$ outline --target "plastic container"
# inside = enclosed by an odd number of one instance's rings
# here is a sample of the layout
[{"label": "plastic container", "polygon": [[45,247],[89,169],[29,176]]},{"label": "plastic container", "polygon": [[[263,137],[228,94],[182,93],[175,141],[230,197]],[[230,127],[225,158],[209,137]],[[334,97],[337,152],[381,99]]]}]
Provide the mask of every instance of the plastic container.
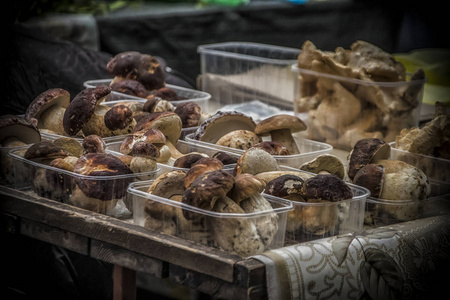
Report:
[{"label": "plastic container", "polygon": [[[313,203],[292,201],[294,209],[288,213],[286,228],[286,246],[332,236],[361,231],[363,229],[366,200],[371,195],[368,189],[347,182],[353,194],[353,198],[335,202],[329,202]],[[316,175],[309,172],[302,171],[291,167],[281,166],[281,170],[301,172],[307,174]]]},{"label": "plastic container", "polygon": [[[173,200],[146,193],[153,181],[136,182],[129,185],[128,190],[128,194],[133,200],[133,218],[136,225],[142,226],[163,233],[175,236],[223,250],[244,257],[260,253],[268,249],[276,249],[284,246],[287,212],[293,208],[292,203],[288,201],[274,197],[264,196],[272,206],[272,210],[250,213],[222,213],[201,209]],[[262,249],[257,250],[248,246],[248,251],[240,252],[233,251],[234,248],[227,249],[221,248],[220,243],[217,242],[217,238],[224,237],[224,233],[218,232],[217,226],[221,225],[230,229],[231,239],[236,239],[237,242],[240,237],[241,229],[250,230],[255,234],[263,236],[262,232],[264,232],[269,220],[271,225],[274,230],[270,236],[271,242]],[[153,205],[157,204],[161,211],[157,217],[152,217],[144,211],[147,204]],[[195,218],[195,222],[187,220],[183,215],[183,211],[187,211]],[[246,241],[235,243],[236,247],[247,248],[244,243],[252,243],[251,239]]]},{"label": "plastic container", "polygon": [[[205,92],[186,88],[169,84],[166,84],[166,86],[172,89],[176,92],[178,96],[179,96],[187,99],[182,100],[170,101],[175,107],[184,103],[189,102],[194,102],[198,104],[201,108],[203,112],[208,112],[208,103],[211,97],[211,95]],[[139,99],[145,103],[146,99],[144,98],[134,97],[120,92],[112,91],[109,97],[107,97],[107,101],[122,99]],[[112,80],[113,79],[100,79],[94,80],[85,81],[83,85],[87,88],[95,87],[101,85],[110,85]]]},{"label": "plastic container", "polygon": [[[128,184],[134,181],[141,180],[148,180],[156,178],[162,171],[158,168],[154,171],[124,175],[106,176],[91,176],[83,175],[53,167],[43,164],[34,162],[23,157],[29,146],[9,150],[9,155],[13,161],[14,171],[14,188],[22,191],[31,192],[43,197],[60,202],[66,203],[92,211],[121,218],[131,217],[131,213],[125,205],[126,191]],[[85,195],[88,193],[89,197]]]},{"label": "plastic container", "polygon": [[[283,165],[298,168],[304,163],[310,161],[319,155],[333,152],[333,147],[328,144],[307,139],[302,138],[294,135],[294,140],[295,140],[301,154],[289,155],[273,155],[279,165]],[[208,147],[217,151],[223,151],[232,154],[236,154],[240,157],[245,151],[240,149],[236,149],[224,146],[217,145],[210,143],[200,141],[193,139],[193,133],[185,136],[185,141],[194,147],[195,146],[200,147],[198,146]]]},{"label": "plastic container", "polygon": [[[297,116],[307,123],[308,128],[304,134],[307,138],[331,144],[336,148],[350,151],[358,140],[368,137],[375,137],[383,139],[387,142],[392,142],[402,129],[417,126],[420,119],[420,111],[423,95],[423,89],[426,79],[420,80],[409,80],[410,74],[405,82],[376,82],[354,79],[335,75],[327,74],[299,68],[295,63],[292,68],[296,75],[295,82],[295,94],[294,109]],[[333,97],[326,97],[322,95],[333,95]]]},{"label": "plastic container", "polygon": [[[214,44],[200,45],[197,50],[200,55],[201,73],[201,89],[211,95],[210,109],[214,105],[217,110],[211,109],[209,112],[213,113],[224,106],[250,102],[256,100],[275,108],[274,114],[287,111],[292,113],[294,96],[294,75],[291,70],[291,65],[296,62],[300,49],[290,48],[256,43],[242,42],[227,42]],[[245,113],[249,112],[245,107],[234,109]],[[262,119],[268,116],[261,116]]]},{"label": "plastic container", "polygon": [[409,152],[395,148],[395,142],[390,142],[391,154],[390,158],[403,161],[420,169],[427,175],[431,186],[431,194],[429,198],[420,201],[416,200],[391,200],[369,197],[367,201],[365,217],[365,225],[375,227],[388,225],[397,223],[407,221],[449,213],[450,213],[450,160],[443,159]]}]

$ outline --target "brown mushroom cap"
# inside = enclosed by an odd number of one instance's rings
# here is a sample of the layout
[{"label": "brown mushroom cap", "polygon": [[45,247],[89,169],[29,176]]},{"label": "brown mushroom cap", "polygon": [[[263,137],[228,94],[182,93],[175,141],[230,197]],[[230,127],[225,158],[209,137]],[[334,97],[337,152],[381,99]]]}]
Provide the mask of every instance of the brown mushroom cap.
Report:
[{"label": "brown mushroom cap", "polygon": [[92,153],[105,153],[106,148],[106,144],[104,140],[100,136],[96,135],[88,135],[83,139],[82,144],[84,150],[83,154]]},{"label": "brown mushroom cap", "polygon": [[191,168],[192,164],[193,165],[199,160],[203,158],[208,157],[206,154],[193,152],[191,153],[189,153],[181,157],[177,158],[173,164],[174,167],[183,168]]},{"label": "brown mushroom cap", "polygon": [[54,144],[64,149],[72,155],[72,156],[79,157],[82,155],[84,150],[81,142],[75,138],[67,137],[61,137],[53,141]]},{"label": "brown mushroom cap", "polygon": [[63,124],[65,132],[70,136],[76,135],[83,127],[88,121],[94,113],[95,109],[99,103],[103,101],[106,96],[110,94],[111,90],[110,86],[99,86],[94,88],[87,88],[82,91],[78,94],[74,98],[66,109],[63,120]]},{"label": "brown mushroom cap", "polygon": [[180,117],[176,113],[172,112],[154,112],[147,115],[138,122],[134,130],[134,132],[145,130],[152,128],[160,130],[172,144],[176,144],[181,134],[182,127],[182,123]]},{"label": "brown mushroom cap", "polygon": [[126,79],[133,79],[141,82],[148,91],[156,90],[165,86],[165,73],[159,61],[154,57],[150,55],[140,53],[136,51],[130,51],[128,52],[123,52],[116,55],[108,62],[106,68],[109,73],[115,76]]},{"label": "brown mushroom cap", "polygon": [[[104,177],[133,174],[132,170],[122,161],[115,156],[107,153],[89,153],[79,158],[75,164],[74,169],[74,173],[89,176],[99,176]],[[78,186],[86,196],[102,200],[108,200],[120,198],[125,195],[128,184],[133,181],[133,176],[126,176],[112,179],[107,179],[101,178],[97,180],[91,178],[75,177],[75,180]]]},{"label": "brown mushroom cap", "polygon": [[104,117],[104,121],[107,128],[111,130],[123,129],[127,127],[133,120],[133,111],[127,106],[120,104],[119,105],[115,105],[105,113]]},{"label": "brown mushroom cap", "polygon": [[139,141],[134,144],[132,148],[131,155],[134,157],[144,157],[154,159],[158,158],[160,156],[160,152],[158,148],[154,145],[148,142],[143,141]]},{"label": "brown mushroom cap", "polygon": [[264,193],[278,197],[289,199],[295,201],[304,201],[302,197],[302,189],[304,181],[302,178],[291,174],[285,174],[274,179],[268,182],[266,187]]},{"label": "brown mushroom cap", "polygon": [[257,124],[255,129],[255,133],[259,135],[266,135],[270,134],[273,130],[280,130],[289,129],[293,133],[306,130],[307,126],[302,120],[295,116],[284,114],[279,114],[265,119],[261,121]]},{"label": "brown mushroom cap", "polygon": [[219,138],[229,132],[239,129],[254,131],[256,125],[252,118],[242,113],[234,111],[229,111],[223,112],[219,111],[201,123],[193,135],[193,139],[215,144]]},{"label": "brown mushroom cap", "polygon": [[266,185],[264,181],[249,173],[246,173],[235,176],[235,182],[231,190],[227,194],[228,198],[229,197],[237,203],[238,203],[254,194],[261,194],[263,191]]},{"label": "brown mushroom cap", "polygon": [[337,176],[341,179],[344,179],[345,173],[345,169],[343,164],[339,158],[334,155],[330,154],[323,154],[318,156],[312,160],[301,165],[299,169],[316,174],[325,173],[333,174]]},{"label": "brown mushroom cap", "polygon": [[254,146],[262,149],[268,152],[269,154],[274,155],[290,155],[290,151],[283,145],[283,143],[275,141],[262,141]]},{"label": "brown mushroom cap", "polygon": [[144,103],[143,108],[143,112],[151,113],[154,112],[171,111],[175,111],[175,106],[170,102],[161,98],[157,97],[152,97],[154,98],[150,98]]},{"label": "brown mushroom cap", "polygon": [[8,139],[12,138],[16,138],[25,144],[30,144],[37,143],[41,141],[41,136],[39,131],[32,122],[27,119],[11,115],[5,115],[0,118],[0,144],[5,147],[4,142]]},{"label": "brown mushroom cap", "polygon": [[154,128],[149,128],[151,129],[144,130],[137,132],[129,134],[125,137],[121,144],[120,149],[120,153],[125,154],[130,154],[131,151],[134,144],[139,141],[143,141],[154,144],[166,144],[166,138],[164,134],[159,130]]},{"label": "brown mushroom cap", "polygon": [[186,189],[191,185],[194,180],[202,174],[208,172],[216,170],[219,170],[223,168],[223,164],[218,159],[207,157],[205,157],[200,159],[192,165],[187,173],[185,178],[184,185]]},{"label": "brown mushroom cap", "polygon": [[342,180],[335,175],[327,174],[320,174],[308,179],[304,182],[302,190],[304,197],[308,201],[312,199],[319,199],[334,202],[353,198],[353,194],[350,187]]},{"label": "brown mushroom cap", "polygon": [[30,146],[26,151],[23,158],[39,163],[48,164],[52,160],[58,158],[64,158],[70,154],[62,148],[49,141],[41,141]]},{"label": "brown mushroom cap", "polygon": [[[208,172],[202,174],[194,180],[190,186],[185,192],[182,199],[183,203],[199,208],[208,210],[212,210],[217,199],[225,196],[230,191],[234,184],[234,176],[227,172],[222,170],[216,170]],[[187,219],[191,219],[188,212],[187,214],[183,212]]]},{"label": "brown mushroom cap", "polygon": [[176,100],[181,100],[186,99],[186,98],[178,96],[178,95],[175,90],[171,88],[166,86],[158,89],[153,94],[148,96],[147,99],[149,99],[153,97],[157,97],[161,98],[165,100],[171,101]]},{"label": "brown mushroom cap", "polygon": [[200,121],[201,115],[201,108],[198,103],[192,102],[187,102],[177,106],[174,112],[179,115],[182,121],[182,124],[183,128],[188,128],[198,126]]},{"label": "brown mushroom cap", "polygon": [[349,164],[347,173],[350,179],[353,180],[354,176],[361,168],[370,163],[374,163],[378,160],[390,158],[390,145],[381,139],[375,138],[368,138],[366,139],[362,139],[357,142],[354,147],[350,154]]},{"label": "brown mushroom cap", "polygon": [[143,98],[147,97],[148,93],[149,93],[142,83],[136,80],[132,79],[123,79],[125,80],[115,81],[117,82],[112,82],[110,86],[111,86],[112,91],[114,91],[138,97]]},{"label": "brown mushroom cap", "polygon": [[368,164],[361,168],[356,174],[353,181],[355,185],[361,186],[367,188],[370,192],[372,197],[378,198],[380,197],[383,185],[384,177],[385,170],[383,166],[379,164],[374,163],[372,164]]},{"label": "brown mushroom cap", "polygon": [[212,157],[220,160],[223,164],[224,165],[233,164],[237,163],[238,157],[232,155],[222,151],[218,151],[212,155]]},{"label": "brown mushroom cap", "polygon": [[33,118],[39,121],[40,116],[48,109],[55,105],[60,106],[66,108],[70,105],[70,96],[69,92],[63,89],[59,88],[55,88],[51,89],[45,91],[40,94],[29,104],[25,113],[24,117],[29,120]]}]

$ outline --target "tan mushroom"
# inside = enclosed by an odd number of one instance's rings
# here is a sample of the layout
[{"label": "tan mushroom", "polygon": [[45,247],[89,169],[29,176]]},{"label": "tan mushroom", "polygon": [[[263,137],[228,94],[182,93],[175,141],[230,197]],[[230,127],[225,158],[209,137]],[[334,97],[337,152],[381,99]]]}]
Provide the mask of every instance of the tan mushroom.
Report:
[{"label": "tan mushroom", "polygon": [[264,135],[270,135],[272,141],[280,142],[288,149],[291,154],[296,154],[300,153],[297,145],[292,135],[292,133],[298,132],[306,130],[307,126],[302,120],[295,116],[289,115],[280,114],[265,119],[258,123],[254,130],[256,134],[263,136]]},{"label": "tan mushroom", "polygon": [[320,174],[324,173],[331,174],[338,176],[340,179],[344,179],[345,175],[345,170],[344,166],[342,162],[339,158],[334,155],[330,154],[323,154],[319,155],[312,160],[301,165],[298,169],[316,174]]},{"label": "tan mushroom", "polygon": [[222,136],[216,143],[216,145],[237,149],[246,150],[256,145],[261,142],[261,138],[257,134],[252,131],[246,130],[234,130]]},{"label": "tan mushroom", "polygon": [[237,175],[244,173],[249,173],[255,175],[263,172],[281,170],[275,158],[264,150],[259,148],[254,147],[245,151],[239,158],[234,169],[234,174]]}]

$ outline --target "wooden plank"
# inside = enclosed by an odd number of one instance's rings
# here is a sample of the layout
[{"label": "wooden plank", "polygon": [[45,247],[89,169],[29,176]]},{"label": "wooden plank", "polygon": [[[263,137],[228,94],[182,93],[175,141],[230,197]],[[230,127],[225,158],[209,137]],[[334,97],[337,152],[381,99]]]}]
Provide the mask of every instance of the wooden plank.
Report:
[{"label": "wooden plank", "polygon": [[265,265],[261,261],[251,258],[245,259],[236,263],[235,268],[235,276],[236,284],[246,287],[257,286],[262,284],[265,285],[266,279],[265,269]]},{"label": "wooden plank", "polygon": [[[0,186],[0,192],[2,196],[0,202],[0,210],[14,215],[49,224],[60,229],[82,235],[89,238],[119,246],[138,253],[213,276],[228,282],[234,282],[234,264],[242,258],[229,254],[223,251],[175,237],[154,232],[118,219],[40,197],[30,193],[23,192]],[[218,274],[217,270],[222,270]]]},{"label": "wooden plank", "polygon": [[10,233],[14,234],[19,232],[20,224],[20,219],[16,216],[7,213],[1,212],[0,213],[0,230],[1,232]]},{"label": "wooden plank", "polygon": [[153,276],[160,278],[166,277],[168,272],[168,266],[163,261],[156,259],[134,252],[128,250],[124,248],[104,242],[102,242],[95,240],[91,240],[91,249],[90,253],[93,258],[97,259],[120,266],[137,271],[147,273]]},{"label": "wooden plank", "polygon": [[136,300],[136,271],[120,266],[116,265],[114,266],[113,277],[114,286],[113,295],[113,300]]},{"label": "wooden plank", "polygon": [[25,218],[22,218],[20,229],[20,233],[25,236],[36,239],[55,245],[60,246],[69,250],[85,255],[89,255],[89,239],[83,236],[45,224],[40,222],[36,222]]}]

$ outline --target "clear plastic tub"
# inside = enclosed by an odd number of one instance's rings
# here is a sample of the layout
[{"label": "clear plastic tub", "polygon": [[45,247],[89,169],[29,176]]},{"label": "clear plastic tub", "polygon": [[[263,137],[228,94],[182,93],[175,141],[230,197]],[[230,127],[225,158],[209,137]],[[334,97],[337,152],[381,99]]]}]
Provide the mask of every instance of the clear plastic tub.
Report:
[{"label": "clear plastic tub", "polygon": [[[296,62],[300,49],[290,48],[264,44],[244,42],[227,42],[199,46],[198,51],[200,55],[201,73],[201,89],[212,95],[210,108],[215,104],[216,110],[226,105],[245,103],[256,100],[277,109],[278,113],[286,111],[292,112],[294,96],[294,75],[291,70],[291,65]],[[215,112],[212,108],[211,113]],[[248,111],[240,111],[246,113]]]},{"label": "clear plastic tub", "polygon": [[296,75],[295,80],[295,94],[294,109],[297,116],[307,123],[308,128],[305,134],[307,138],[328,143],[339,149],[351,150],[356,142],[362,138],[373,137],[380,138],[388,142],[392,142],[402,129],[417,126],[420,119],[420,111],[423,95],[423,89],[426,79],[416,80],[410,80],[410,73],[406,81],[392,82],[377,82],[355,79],[302,69],[295,64],[291,67]]},{"label": "clear plastic tub", "polygon": [[91,176],[83,175],[53,167],[43,164],[34,162],[23,157],[29,146],[9,150],[9,155],[12,159],[14,170],[14,188],[23,191],[33,193],[46,198],[60,202],[66,203],[92,211],[121,218],[132,217],[125,203],[127,185],[138,180],[148,180],[156,178],[162,172],[159,168],[150,172],[137,173],[124,175],[102,176]]},{"label": "clear plastic tub", "polygon": [[[133,200],[133,218],[135,224],[141,226],[167,234],[175,236],[223,250],[244,257],[260,253],[265,250],[279,248],[284,246],[287,212],[293,208],[292,202],[269,196],[264,196],[274,209],[251,213],[221,213],[197,208],[178,201],[146,193],[153,181],[131,183],[128,188],[128,194]],[[251,230],[252,234],[258,235],[262,239],[269,221],[274,230],[270,236],[271,242],[263,248],[254,248],[245,244],[253,242],[249,240],[237,242],[242,236],[240,230]],[[225,231],[230,234],[230,243],[235,245],[225,250],[217,241],[219,237],[224,239]],[[162,211],[153,217],[145,212],[146,205],[157,205]],[[197,221],[189,221],[183,215],[183,211],[190,213]],[[218,232],[218,226],[225,226],[228,230]],[[233,247],[238,247],[242,250],[234,251]]]},{"label": "clear plastic tub", "polygon": [[[283,165],[298,168],[304,163],[310,161],[319,155],[333,152],[333,147],[328,144],[307,139],[302,138],[294,134],[294,140],[295,140],[301,154],[289,155],[273,155],[279,165]],[[217,145],[193,139],[193,133],[192,133],[185,136],[185,141],[193,146],[201,147],[201,146],[226,152],[232,154],[236,154],[240,157],[245,151],[240,149],[236,149],[224,146]]]},{"label": "clear plastic tub", "polygon": [[[203,112],[208,112],[208,103],[211,97],[211,95],[206,92],[190,89],[187,88],[169,84],[166,84],[166,86],[172,89],[176,92],[178,96],[179,96],[187,99],[182,100],[170,101],[175,107],[184,103],[189,102],[194,102],[198,104],[201,108]],[[146,99],[144,98],[134,97],[120,92],[112,91],[110,96],[105,100],[110,101],[127,98],[130,99],[139,99],[145,103]],[[84,82],[84,87],[90,88],[102,85],[110,85],[112,80],[113,79],[99,79],[97,80],[90,80]]]},{"label": "clear plastic tub", "polygon": [[[366,208],[366,200],[371,195],[368,189],[347,182],[353,194],[353,198],[335,202],[329,202],[313,203],[292,201],[294,209],[288,213],[286,228],[286,245],[290,245],[314,240],[326,237],[361,231],[363,229],[365,208]],[[296,171],[314,176],[314,174],[289,167],[281,166],[281,170],[286,171]]]}]

